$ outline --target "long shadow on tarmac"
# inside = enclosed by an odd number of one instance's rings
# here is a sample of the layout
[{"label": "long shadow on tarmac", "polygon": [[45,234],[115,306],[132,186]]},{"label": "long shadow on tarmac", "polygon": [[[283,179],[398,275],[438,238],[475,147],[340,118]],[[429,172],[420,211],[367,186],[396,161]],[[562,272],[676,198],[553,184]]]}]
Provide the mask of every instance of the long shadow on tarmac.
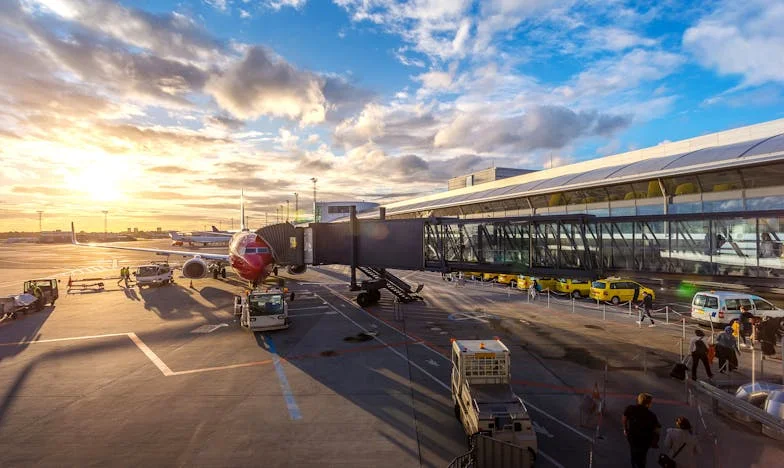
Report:
[{"label": "long shadow on tarmac", "polygon": [[[4,340],[20,342],[35,340],[38,336],[40,330],[51,315],[54,313],[56,306],[48,306],[38,312],[32,312],[25,314],[19,314],[17,320],[7,319],[0,323],[0,327],[3,331]],[[22,352],[28,345],[25,344],[4,349],[0,348],[0,363],[4,359],[14,356]]]},{"label": "long shadow on tarmac", "polygon": [[[230,306],[233,302],[233,294],[224,290],[208,286],[199,290],[191,289],[178,284],[173,284],[167,286],[141,289],[139,293],[145,309],[155,312],[160,318],[167,320],[174,320],[190,318],[195,315],[202,315],[214,321],[219,320],[213,315],[213,310]],[[214,305],[214,307],[206,306],[195,299],[193,295],[199,295]]]}]

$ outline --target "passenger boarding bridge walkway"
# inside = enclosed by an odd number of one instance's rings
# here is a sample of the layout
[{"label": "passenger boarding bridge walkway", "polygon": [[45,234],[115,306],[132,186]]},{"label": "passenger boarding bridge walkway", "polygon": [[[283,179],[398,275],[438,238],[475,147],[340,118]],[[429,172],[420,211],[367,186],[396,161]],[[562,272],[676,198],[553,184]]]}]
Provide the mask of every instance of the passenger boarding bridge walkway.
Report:
[{"label": "passenger boarding bridge walkway", "polygon": [[271,246],[279,263],[296,269],[306,265],[340,264],[352,266],[352,286],[357,288],[355,269],[360,268],[372,281],[383,280],[390,291],[401,298],[411,294],[412,288],[389,273],[380,273],[387,269],[424,270],[444,272],[467,271],[595,278],[608,275],[647,276],[653,274],[662,279],[697,279],[779,287],[784,276],[784,210],[711,213],[696,213],[614,217],[598,217],[586,214],[486,219],[434,218],[384,220],[382,211],[381,219],[357,219],[354,213],[346,223],[313,223],[305,228],[282,224],[262,228],[259,233]]}]

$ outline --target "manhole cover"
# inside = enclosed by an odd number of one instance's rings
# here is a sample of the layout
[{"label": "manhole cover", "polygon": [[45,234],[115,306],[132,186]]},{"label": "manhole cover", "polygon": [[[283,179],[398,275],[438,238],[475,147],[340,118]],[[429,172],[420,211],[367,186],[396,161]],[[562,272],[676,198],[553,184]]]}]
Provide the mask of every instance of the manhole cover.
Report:
[{"label": "manhole cover", "polygon": [[329,357],[337,355],[337,353],[333,350],[325,350],[320,353],[321,356],[325,357]]},{"label": "manhole cover", "polygon": [[604,330],[603,327],[596,325],[590,324],[584,325],[585,328],[600,330]]},{"label": "manhole cover", "polygon": [[373,339],[375,335],[375,333],[366,333],[362,332],[354,336],[345,337],[343,341],[350,342],[361,342],[368,341]]}]

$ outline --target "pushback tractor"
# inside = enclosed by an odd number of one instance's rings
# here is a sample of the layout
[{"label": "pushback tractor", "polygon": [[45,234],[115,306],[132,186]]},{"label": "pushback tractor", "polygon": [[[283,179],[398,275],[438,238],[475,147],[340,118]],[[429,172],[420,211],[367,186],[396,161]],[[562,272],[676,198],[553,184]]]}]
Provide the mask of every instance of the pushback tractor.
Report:
[{"label": "pushback tractor", "polygon": [[293,298],[293,293],[289,296],[286,288],[256,288],[240,296],[235,296],[234,315],[240,317],[240,324],[251,331],[265,331],[285,329],[290,326],[290,319],[288,313],[288,301]]},{"label": "pushback tractor", "polygon": [[451,356],[452,364],[451,389],[455,413],[469,437],[480,434],[514,445],[528,452],[528,466],[533,466],[537,451],[537,440],[530,417],[523,402],[514,392],[511,385],[510,364],[510,351],[499,339],[488,340],[453,340]]}]

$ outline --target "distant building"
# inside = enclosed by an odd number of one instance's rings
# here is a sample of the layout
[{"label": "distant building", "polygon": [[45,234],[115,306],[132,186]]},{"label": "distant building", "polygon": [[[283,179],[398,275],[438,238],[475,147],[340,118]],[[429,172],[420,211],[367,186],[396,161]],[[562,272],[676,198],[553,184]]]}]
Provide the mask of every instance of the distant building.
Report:
[{"label": "distant building", "polygon": [[128,233],[131,233],[132,232],[132,228],[128,227],[127,230]]},{"label": "distant building", "polygon": [[133,233],[138,233],[139,231],[138,227],[134,227],[133,229]]},{"label": "distant building", "polygon": [[503,179],[528,173],[535,172],[535,170],[496,167],[486,169],[469,174],[451,178],[448,182],[448,190],[454,190]]},{"label": "distant building", "polygon": [[64,232],[60,230],[54,231],[43,231],[40,233],[39,242],[44,243],[67,243],[71,241],[70,236],[70,232]]},{"label": "distant building", "polygon": [[316,202],[317,221],[327,223],[342,217],[348,216],[351,206],[355,206],[357,213],[367,212],[378,208],[379,203],[367,202],[337,201],[339,202]]},{"label": "distant building", "polygon": [[157,227],[156,230],[157,233],[161,233],[162,232],[162,228],[161,227]]}]

